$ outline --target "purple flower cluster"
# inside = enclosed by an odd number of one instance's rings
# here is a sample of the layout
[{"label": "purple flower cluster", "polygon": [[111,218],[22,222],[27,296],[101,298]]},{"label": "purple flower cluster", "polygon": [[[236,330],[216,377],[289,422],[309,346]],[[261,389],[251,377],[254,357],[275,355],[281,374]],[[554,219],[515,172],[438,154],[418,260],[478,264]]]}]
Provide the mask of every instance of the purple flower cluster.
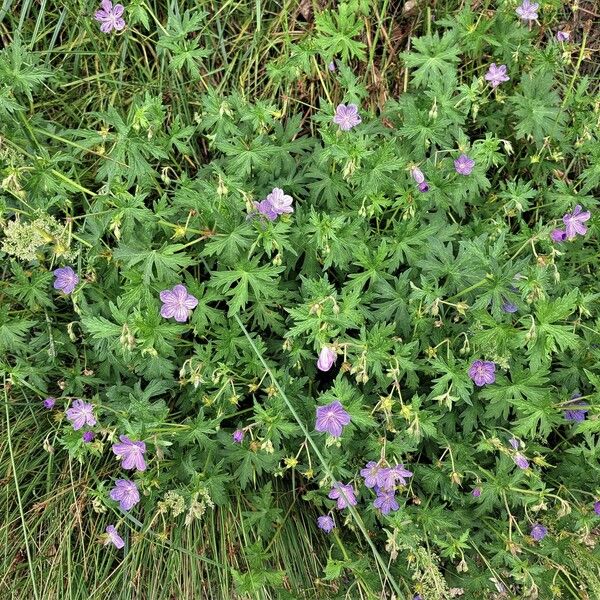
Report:
[{"label": "purple flower cluster", "polygon": [[572,213],[565,214],[562,219],[566,229],[556,229],[551,232],[550,236],[552,240],[557,243],[560,243],[566,240],[573,240],[579,235],[585,235],[587,232],[587,228],[584,223],[591,218],[591,213],[588,211],[583,211],[581,205],[576,205]]},{"label": "purple flower cluster", "polygon": [[271,221],[275,221],[279,215],[288,214],[295,212],[292,206],[293,198],[285,193],[281,188],[274,188],[265,198],[259,202],[254,202],[254,207],[257,212]]},{"label": "purple flower cluster", "polygon": [[406,485],[406,478],[411,477],[413,473],[404,468],[403,464],[398,464],[392,467],[386,467],[379,463],[370,460],[360,472],[360,474],[364,479],[365,487],[375,490],[376,496],[373,506],[381,511],[385,516],[390,512],[398,510],[399,506],[395,497],[395,487],[397,484]]}]

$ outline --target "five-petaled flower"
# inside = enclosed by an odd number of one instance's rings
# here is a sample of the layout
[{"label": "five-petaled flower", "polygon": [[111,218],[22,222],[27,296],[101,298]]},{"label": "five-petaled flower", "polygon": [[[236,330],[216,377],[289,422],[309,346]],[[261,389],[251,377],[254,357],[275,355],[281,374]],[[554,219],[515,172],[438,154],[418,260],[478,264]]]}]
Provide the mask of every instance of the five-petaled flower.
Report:
[{"label": "five-petaled flower", "polygon": [[538,19],[538,15],[537,11],[539,7],[539,3],[533,3],[529,0],[523,0],[522,4],[516,8],[516,12],[519,17],[523,20],[530,21],[534,21]]},{"label": "five-petaled flower", "polygon": [[54,406],[56,402],[56,399],[53,397],[47,397],[43,402],[44,407],[47,409],[52,409]]},{"label": "five-petaled flower", "polygon": [[92,427],[96,425],[96,420],[93,414],[93,406],[91,403],[87,403],[79,399],[77,399],[72,402],[71,408],[66,411],[66,417],[72,424],[73,430],[79,430],[86,424]]},{"label": "five-petaled flower", "polygon": [[355,506],[357,503],[355,496],[355,492],[351,484],[344,484],[340,482],[336,482],[328,495],[329,499],[337,500],[337,508],[341,510],[349,506]]},{"label": "five-petaled flower", "polygon": [[373,503],[373,506],[381,511],[382,514],[386,515],[393,511],[399,510],[399,506],[397,502],[395,497],[395,493],[393,489],[381,489],[377,491],[377,496]]},{"label": "five-petaled flower", "polygon": [[160,292],[160,299],[163,303],[160,313],[164,318],[173,318],[178,322],[186,322],[190,315],[193,308],[198,305],[198,301],[196,297],[190,294],[184,285],[178,284],[171,290],[165,290]]},{"label": "five-petaled flower", "polygon": [[594,504],[594,511],[596,515],[600,516],[600,501],[596,501]]},{"label": "five-petaled flower", "polygon": [[381,486],[380,473],[383,469],[381,465],[373,461],[369,461],[364,468],[360,470],[360,474],[364,479],[365,486],[368,488],[373,488],[376,486]]},{"label": "five-petaled flower", "polygon": [[115,4],[113,7],[111,0],[102,0],[100,9],[95,13],[94,17],[100,24],[101,22],[100,30],[105,33],[109,33],[114,30],[119,31],[125,27],[125,22],[122,16],[124,12],[124,7],[120,4]]},{"label": "five-petaled flower", "polygon": [[569,41],[570,37],[570,32],[565,30],[559,30],[556,35],[557,40],[560,42],[565,42]]},{"label": "five-petaled flower", "polygon": [[489,82],[494,89],[502,83],[510,80],[510,78],[507,74],[507,69],[506,65],[501,65],[497,66],[494,62],[489,67],[488,71],[485,75],[485,80]]},{"label": "five-petaled flower", "polygon": [[531,532],[531,537],[536,541],[540,541],[546,536],[547,532],[547,528],[539,523],[533,525]]},{"label": "five-petaled flower", "polygon": [[561,243],[565,241],[567,236],[566,231],[559,229],[555,229],[551,232],[550,236],[553,242],[560,243]]},{"label": "five-petaled flower", "polygon": [[241,429],[237,429],[233,432],[232,436],[233,442],[238,443],[238,444],[243,442],[244,436],[244,431]]},{"label": "five-petaled flower", "polygon": [[590,211],[582,211],[581,205],[576,205],[572,213],[568,213],[563,216],[563,223],[565,224],[566,234],[566,238],[570,240],[574,239],[578,234],[585,235],[587,231],[587,227],[583,224],[590,219],[591,215]]},{"label": "five-petaled flower", "polygon": [[93,441],[95,437],[95,433],[92,431],[86,431],[85,433],[84,431],[82,438],[84,443],[89,443]]},{"label": "five-petaled flower", "polygon": [[140,471],[144,471],[146,467],[144,456],[146,449],[145,443],[141,441],[133,441],[128,437],[124,435],[119,435],[120,443],[114,444],[112,448],[113,453],[119,458],[122,458],[122,468],[127,469],[132,469],[134,468]]},{"label": "five-petaled flower", "polygon": [[480,487],[475,487],[472,491],[471,493],[473,497],[480,497],[481,495],[481,491],[482,491]]},{"label": "five-petaled flower", "polygon": [[335,523],[333,518],[329,515],[323,515],[318,517],[317,521],[318,527],[327,533],[330,533],[335,527]]},{"label": "five-petaled flower", "polygon": [[475,360],[471,365],[468,371],[469,376],[477,386],[481,387],[487,384],[491,384],[495,382],[495,362],[480,360]]},{"label": "five-petaled flower", "polygon": [[71,267],[65,267],[59,268],[53,271],[55,278],[53,285],[54,288],[61,291],[66,294],[71,294],[79,282],[79,277]]},{"label": "five-petaled flower", "polygon": [[329,433],[333,437],[340,437],[342,434],[343,427],[349,424],[351,420],[350,416],[346,411],[338,400],[335,400],[327,405],[317,407],[316,412],[316,422],[315,427],[316,431]]},{"label": "five-petaled flower", "polygon": [[467,176],[471,174],[475,165],[475,161],[465,154],[463,152],[454,162],[455,170],[459,175]]},{"label": "five-petaled flower", "polygon": [[117,479],[115,483],[115,487],[111,490],[110,495],[111,500],[119,501],[120,509],[124,511],[128,511],[140,501],[140,495],[136,484],[132,481],[124,479]]},{"label": "five-petaled flower", "polygon": [[118,549],[122,549],[125,545],[124,541],[118,533],[114,525],[108,525],[106,528],[106,538],[104,544],[106,545],[112,543]]},{"label": "five-petaled flower", "polygon": [[320,351],[317,363],[317,368],[321,371],[325,372],[330,370],[335,363],[336,359],[336,354],[329,346],[324,346]]},{"label": "five-petaled flower", "polygon": [[289,214],[294,212],[292,204],[293,200],[292,196],[285,194],[281,188],[274,188],[265,198],[259,202],[254,202],[254,206],[258,213],[264,216],[269,220],[273,221],[279,216],[283,214]]},{"label": "five-petaled flower", "polygon": [[357,105],[353,104],[346,105],[342,104],[339,104],[336,109],[335,114],[332,121],[339,126],[340,130],[347,131],[360,124],[362,120],[359,114]]}]

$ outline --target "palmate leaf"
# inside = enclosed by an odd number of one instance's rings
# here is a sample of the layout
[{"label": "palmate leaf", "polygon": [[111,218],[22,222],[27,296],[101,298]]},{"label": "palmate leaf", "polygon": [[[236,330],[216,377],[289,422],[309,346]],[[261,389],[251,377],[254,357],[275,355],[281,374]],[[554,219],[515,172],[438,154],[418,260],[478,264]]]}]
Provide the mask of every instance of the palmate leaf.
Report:
[{"label": "palmate leaf", "polygon": [[509,100],[512,105],[516,119],[516,134],[519,139],[529,136],[539,145],[543,144],[545,136],[560,139],[563,134],[563,126],[566,119],[565,115],[560,108],[560,99],[558,93],[552,89],[554,84],[552,74],[545,72],[536,75],[528,74],[523,77],[521,83],[522,92],[514,95]]},{"label": "palmate leaf", "polygon": [[457,42],[457,38],[454,32],[445,32],[441,39],[437,33],[413,39],[413,51],[402,53],[402,57],[407,67],[412,70],[412,80],[417,87],[423,87],[432,84],[440,78],[456,78],[456,66],[459,61],[459,53],[460,49]]},{"label": "palmate leaf", "polygon": [[330,11],[323,11],[315,17],[317,32],[315,43],[325,56],[340,56],[346,63],[355,58],[361,60],[365,59],[365,44],[353,39],[361,34],[364,27],[363,22],[357,18],[355,11],[347,3],[343,2],[338,5],[338,12]]},{"label": "palmate leaf", "polygon": [[250,261],[244,261],[232,270],[212,272],[210,286],[218,289],[230,298],[228,316],[232,315],[243,309],[251,298],[250,293],[256,298],[260,298],[273,300],[282,294],[277,286],[279,273],[283,272],[283,267],[268,265],[259,266],[259,259],[255,258]]},{"label": "palmate leaf", "polygon": [[193,264],[194,260],[190,257],[184,254],[177,254],[183,248],[182,244],[163,245],[159,250],[150,250],[144,247],[138,247],[121,244],[114,252],[114,258],[123,262],[127,268],[139,268],[143,274],[143,281],[147,286],[152,280],[171,281],[179,279],[178,274],[179,270]]}]

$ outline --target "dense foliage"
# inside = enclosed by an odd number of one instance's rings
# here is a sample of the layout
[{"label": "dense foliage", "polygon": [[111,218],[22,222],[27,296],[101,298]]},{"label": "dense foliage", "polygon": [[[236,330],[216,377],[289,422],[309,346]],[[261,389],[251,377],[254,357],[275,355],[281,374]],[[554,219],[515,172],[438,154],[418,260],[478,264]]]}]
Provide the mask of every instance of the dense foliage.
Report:
[{"label": "dense foliage", "polygon": [[[26,397],[38,427],[56,432],[54,447],[82,464],[104,455],[112,469],[97,478],[82,520],[115,526],[126,549],[106,548],[116,563],[135,550],[142,532],[165,538],[227,505],[239,491],[253,501],[242,517],[259,538],[248,570],[233,569],[233,586],[243,598],[267,586],[283,597],[299,597],[282,572],[268,567],[269,541],[286,516],[274,500],[283,486],[299,495],[317,530],[316,516],[332,516],[335,527],[320,537],[329,557],[314,597],[448,597],[600,598],[600,557],[597,551],[600,501],[600,357],[597,217],[600,147],[597,78],[586,75],[579,51],[589,31],[572,32],[569,42],[556,40],[559,2],[546,2],[537,22],[520,19],[511,1],[493,11],[467,6],[417,39],[402,57],[409,74],[407,92],[387,101],[378,114],[364,109],[367,91],[352,70],[353,61],[368,60],[362,37],[364,2],[317,14],[314,34],[287,59],[274,58],[267,67],[274,80],[288,82],[318,70],[330,89],[310,118],[274,103],[207,88],[189,116],[173,113],[167,94],[134,93],[129,104],[111,96],[76,120],[35,109],[40,97],[68,82],[68,75],[41,63],[18,38],[0,53],[2,262],[0,348],[7,403]],[[156,49],[171,68],[198,79],[205,54],[194,36],[205,14],[188,12],[161,25]],[[370,461],[402,465],[413,474],[395,481],[395,507],[385,510],[360,473]],[[316,422],[317,409],[338,401],[350,420],[338,437]],[[329,495],[337,481],[351,485],[357,504],[342,510]],[[143,3],[133,3],[128,24],[151,28]],[[345,128],[339,104],[358,106],[358,120]],[[505,65],[509,79],[492,86],[490,64]],[[273,188],[280,188],[294,200],[277,212]],[[105,40],[113,52],[131,34],[127,29]],[[186,286],[188,307],[181,312],[176,285]],[[145,442],[143,456],[129,442]]]}]

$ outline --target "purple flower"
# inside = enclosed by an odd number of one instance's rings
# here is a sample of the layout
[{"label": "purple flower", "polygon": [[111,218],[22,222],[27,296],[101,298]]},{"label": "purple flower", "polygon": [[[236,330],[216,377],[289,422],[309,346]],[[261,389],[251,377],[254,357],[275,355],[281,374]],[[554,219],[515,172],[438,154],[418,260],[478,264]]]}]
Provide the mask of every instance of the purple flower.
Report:
[{"label": "purple flower", "polygon": [[470,175],[475,165],[475,161],[465,154],[463,152],[454,162],[456,172],[461,175],[466,176]]},{"label": "purple flower", "polygon": [[341,510],[349,506],[355,506],[357,503],[355,496],[355,492],[351,484],[344,484],[340,482],[335,482],[328,496],[330,499],[337,500],[337,508]]},{"label": "purple flower", "polygon": [[84,431],[82,438],[84,443],[88,443],[92,442],[95,437],[95,433],[92,431],[86,431],[85,433]]},{"label": "purple flower", "polygon": [[565,241],[567,236],[566,231],[559,229],[555,229],[551,232],[550,236],[552,240],[553,241],[557,243],[561,243]]},{"label": "purple flower", "polygon": [[547,534],[547,528],[537,522],[532,528],[530,534],[532,538],[536,541],[541,541]]},{"label": "purple flower", "polygon": [[343,104],[339,104],[336,109],[333,122],[337,124],[342,131],[348,131],[362,122],[362,120],[358,112],[358,107],[354,104],[345,105]]},{"label": "purple flower", "polygon": [[268,220],[273,221],[277,218],[278,214],[274,209],[270,201],[264,198],[261,202],[254,202],[254,207],[258,213],[266,217]]},{"label": "purple flower", "polygon": [[282,189],[275,187],[266,198],[270,203],[277,215],[294,212],[292,205],[293,199],[291,195],[286,195]]},{"label": "purple flower", "polygon": [[56,289],[61,291],[66,294],[71,294],[79,282],[79,277],[69,265],[68,267],[59,268],[53,271],[55,278],[53,286]]},{"label": "purple flower", "polygon": [[335,524],[334,520],[331,516],[327,515],[323,515],[318,517],[317,521],[318,527],[327,533],[329,533],[335,528]]},{"label": "purple flower", "polygon": [[503,298],[503,301],[501,307],[502,311],[506,313],[514,313],[518,311],[518,306],[505,298]]},{"label": "purple flower", "polygon": [[114,525],[108,525],[106,528],[106,532],[107,536],[106,538],[105,545],[112,543],[117,549],[121,549],[125,546],[123,539],[119,535]]},{"label": "purple flower", "polygon": [[124,435],[120,435],[119,438],[121,443],[114,444],[112,448],[113,453],[119,458],[123,459],[122,464],[122,468],[127,469],[131,469],[135,468],[140,471],[144,471],[146,467],[144,456],[146,449],[145,443],[141,441],[133,441]]},{"label": "purple flower", "polygon": [[485,75],[485,80],[490,82],[493,88],[495,88],[504,82],[505,82],[511,79],[507,74],[507,69],[506,65],[502,65],[498,66],[493,62]]},{"label": "purple flower", "polygon": [[518,467],[523,470],[525,470],[529,468],[529,462],[527,458],[522,454],[520,453],[516,453],[513,458],[513,460]]},{"label": "purple flower", "polygon": [[429,186],[426,181],[423,172],[417,167],[413,167],[411,170],[411,175],[417,186],[420,192],[426,192],[429,190]]},{"label": "purple flower", "polygon": [[331,72],[335,72],[336,70],[336,66],[334,61],[331,61],[328,65],[328,70]]},{"label": "purple flower", "polygon": [[422,599],[421,595],[418,594],[413,597],[413,600],[422,600]]},{"label": "purple flower", "polygon": [[565,42],[569,41],[570,37],[570,32],[568,31],[560,30],[556,33],[556,37],[559,42]]},{"label": "purple flower", "polygon": [[585,420],[588,409],[588,404],[582,401],[576,400],[581,397],[581,394],[572,394],[571,400],[565,403],[564,418],[569,421],[581,422]]},{"label": "purple flower", "polygon": [[66,411],[66,417],[72,424],[74,430],[79,430],[86,424],[92,427],[96,425],[96,420],[93,414],[93,406],[91,403],[87,403],[79,399],[77,399],[72,402],[71,408]]},{"label": "purple flower", "polygon": [[589,211],[582,212],[582,208],[581,205],[576,205],[572,213],[568,213],[563,216],[563,222],[566,227],[566,236],[569,241],[575,238],[577,234],[584,235],[587,231],[587,227],[583,224],[592,217]]},{"label": "purple flower", "polygon": [[416,184],[421,184],[425,182],[425,177],[422,171],[417,167],[413,167],[411,170],[411,175]]},{"label": "purple flower", "polygon": [[482,491],[480,487],[476,487],[471,491],[472,496],[477,498],[481,496],[481,491]]},{"label": "purple flower", "polygon": [[513,437],[509,439],[509,443],[512,447],[514,450],[518,450],[520,446],[520,443],[518,439],[514,437]]},{"label": "purple flower", "polygon": [[380,464],[373,461],[369,461],[364,468],[360,470],[360,474],[364,479],[365,486],[368,488],[373,488],[378,485],[382,485],[379,479],[380,472],[383,470]]},{"label": "purple flower", "polygon": [[596,501],[594,504],[594,511],[596,515],[600,516],[600,501]]},{"label": "purple flower", "polygon": [[282,189],[278,188],[274,188],[267,196],[267,197],[259,202],[254,202],[255,209],[269,220],[273,221],[280,215],[294,212],[292,205],[293,199],[290,195],[286,195]]},{"label": "purple flower", "polygon": [[232,437],[233,441],[236,443],[242,443],[242,442],[244,438],[244,431],[240,429],[238,429],[233,432]]},{"label": "purple flower", "polygon": [[399,506],[397,502],[395,497],[395,493],[393,489],[389,490],[379,490],[377,497],[373,502],[373,506],[381,511],[385,515],[389,514],[390,512],[398,510]]},{"label": "purple flower", "polygon": [[413,473],[404,468],[403,464],[398,464],[389,469],[388,482],[392,482],[392,487],[397,482],[401,485],[406,485],[407,483],[405,478],[409,478],[413,476]]},{"label": "purple flower", "polygon": [[538,19],[538,15],[537,11],[539,7],[539,3],[531,3],[530,0],[523,0],[522,4],[516,8],[516,12],[519,17],[524,20],[529,21],[533,21]]},{"label": "purple flower", "polygon": [[339,401],[337,399],[328,405],[316,407],[316,422],[315,427],[316,431],[329,433],[333,437],[340,437],[342,434],[343,427],[349,424],[351,420],[350,416]]},{"label": "purple flower", "polygon": [[110,493],[110,499],[120,502],[120,509],[124,511],[128,511],[140,501],[140,495],[136,484],[132,481],[124,479],[119,479],[115,481],[115,486]]},{"label": "purple flower", "polygon": [[330,370],[335,363],[337,358],[336,354],[332,349],[325,345],[320,351],[317,363],[317,368],[321,371],[325,372]]},{"label": "purple flower", "polygon": [[52,409],[56,403],[56,399],[53,397],[47,397],[43,402],[43,406],[47,409]]},{"label": "purple flower", "polygon": [[491,384],[495,382],[495,363],[490,361],[475,360],[471,365],[468,371],[469,376],[477,386],[481,387],[487,384]]},{"label": "purple flower", "polygon": [[171,290],[165,290],[160,292],[160,300],[164,303],[159,313],[165,318],[170,318],[174,317],[177,322],[186,322],[190,315],[192,309],[198,305],[198,301],[196,297],[188,293],[187,289],[183,284],[178,284]]},{"label": "purple flower", "polygon": [[120,31],[125,27],[125,22],[122,17],[124,10],[123,4],[115,4],[114,7],[110,0],[102,0],[101,5],[101,9],[96,12],[94,16],[95,20],[101,23],[100,30],[105,33],[109,33],[113,30]]}]

